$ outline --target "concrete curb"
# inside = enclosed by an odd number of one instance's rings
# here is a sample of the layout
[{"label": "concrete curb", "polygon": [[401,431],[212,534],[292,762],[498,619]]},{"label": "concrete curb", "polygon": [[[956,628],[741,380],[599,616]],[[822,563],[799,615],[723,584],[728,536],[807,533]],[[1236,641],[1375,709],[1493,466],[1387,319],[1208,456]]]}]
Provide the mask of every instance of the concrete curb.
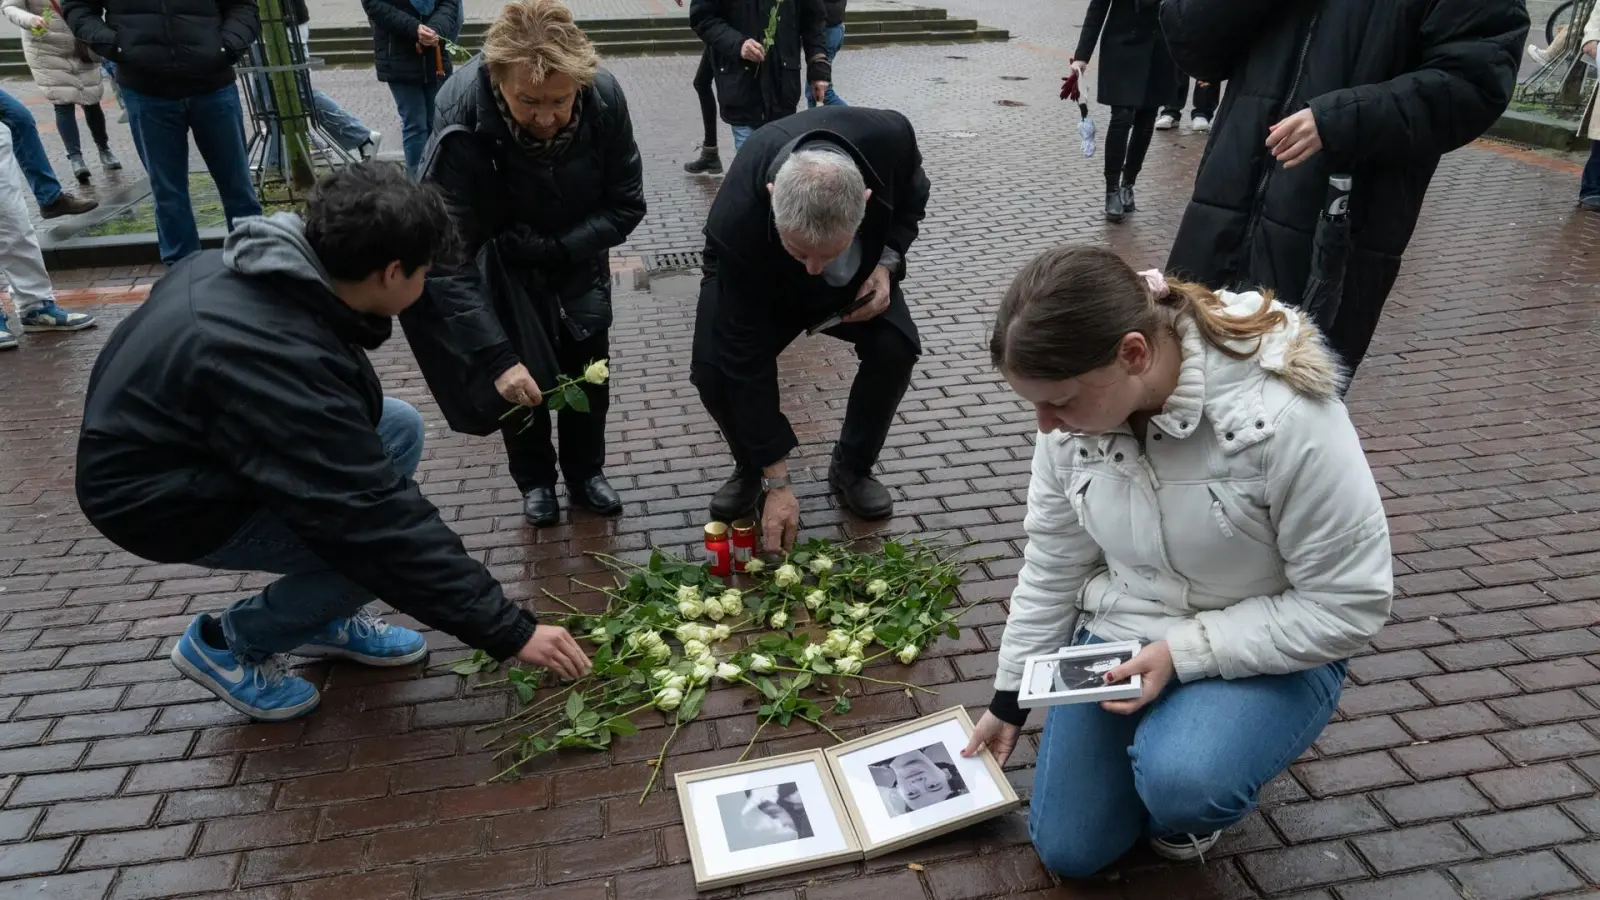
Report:
[{"label": "concrete curb", "polygon": [[1589,143],[1588,139],[1577,134],[1578,122],[1538,113],[1515,110],[1508,110],[1490,128],[1486,136],[1507,141],[1566,152],[1574,152],[1588,149]]}]

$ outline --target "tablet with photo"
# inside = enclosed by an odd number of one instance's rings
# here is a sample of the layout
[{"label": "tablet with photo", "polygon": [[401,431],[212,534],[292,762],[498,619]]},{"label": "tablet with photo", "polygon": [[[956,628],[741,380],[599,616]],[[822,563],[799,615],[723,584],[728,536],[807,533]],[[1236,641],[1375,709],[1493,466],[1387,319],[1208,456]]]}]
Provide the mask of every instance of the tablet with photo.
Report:
[{"label": "tablet with photo", "polygon": [[1018,697],[1018,705],[1023,708],[1115,700],[1136,699],[1142,695],[1142,677],[1136,674],[1122,682],[1106,683],[1105,674],[1129,660],[1143,648],[1138,641],[1080,645],[1030,657],[1025,660],[1022,682]]}]

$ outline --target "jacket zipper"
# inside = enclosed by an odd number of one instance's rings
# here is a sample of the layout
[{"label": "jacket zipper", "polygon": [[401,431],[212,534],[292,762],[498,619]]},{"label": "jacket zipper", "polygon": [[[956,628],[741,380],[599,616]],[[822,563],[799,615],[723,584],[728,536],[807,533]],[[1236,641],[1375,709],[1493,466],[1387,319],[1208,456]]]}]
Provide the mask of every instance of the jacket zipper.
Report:
[{"label": "jacket zipper", "polygon": [[[1293,102],[1305,72],[1305,65],[1310,46],[1320,20],[1320,9],[1312,17],[1300,49],[1294,76],[1290,89],[1278,111],[1277,120],[1282,121]],[[1252,209],[1241,251],[1249,258],[1255,232],[1258,227],[1264,204],[1265,193],[1276,166],[1276,160],[1272,160],[1265,169],[1258,183],[1253,202]]]}]

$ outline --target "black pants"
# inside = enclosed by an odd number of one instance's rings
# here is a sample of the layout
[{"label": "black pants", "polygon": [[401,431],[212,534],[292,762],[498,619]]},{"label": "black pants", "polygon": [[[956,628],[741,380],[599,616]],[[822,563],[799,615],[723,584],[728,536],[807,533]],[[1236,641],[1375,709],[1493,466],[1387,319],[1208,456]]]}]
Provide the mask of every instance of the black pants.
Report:
[{"label": "black pants", "polygon": [[[605,428],[609,399],[609,386],[584,383],[583,388],[591,406],[587,413],[565,408],[555,415],[555,424],[559,429],[559,457],[552,441],[552,417],[544,403],[533,411],[533,423],[524,430],[526,418],[514,414],[502,433],[508,455],[509,469],[518,489],[524,493],[536,487],[555,485],[558,459],[561,472],[569,488],[601,472],[605,458]],[[608,357],[609,348],[608,332],[601,331],[580,343],[563,334],[558,335],[556,345],[557,364],[563,374],[579,378],[588,362]],[[554,385],[540,385],[547,390]]]},{"label": "black pants", "polygon": [[1116,190],[1121,184],[1133,185],[1142,168],[1143,162],[1153,137],[1154,125],[1159,112],[1158,108],[1142,108],[1119,106],[1113,108],[1105,143],[1105,177],[1108,190]]},{"label": "black pants", "polygon": [[703,146],[714,148],[717,144],[717,106],[713,90],[714,73],[710,47],[703,52],[693,83],[699,101],[704,132]]},{"label": "black pants", "polygon": [[[1221,87],[1220,83],[1215,82],[1204,85],[1194,84],[1192,116],[1213,119],[1220,100]],[[1171,104],[1163,108],[1162,112],[1176,119],[1181,120],[1184,106],[1188,98],[1190,79],[1184,78]]]},{"label": "black pants", "polygon": [[[865,322],[841,325],[825,333],[852,344],[860,363],[851,388],[834,458],[843,470],[866,475],[879,458],[900,402],[908,387],[918,356],[912,341],[891,323],[880,317]],[[712,365],[697,361],[692,365],[692,378],[704,405],[728,441],[733,455],[743,468],[755,468],[759,465],[738,439],[739,429],[728,427],[733,411],[729,400],[733,392],[745,390],[745,385]],[[785,347],[804,330],[802,326],[782,336],[775,346]]]},{"label": "black pants", "polygon": [[[82,155],[81,138],[76,119],[75,106],[71,104],[55,104],[54,109],[57,129],[69,156]],[[110,145],[105,117],[99,103],[82,105],[84,118],[97,148],[106,149]]]}]

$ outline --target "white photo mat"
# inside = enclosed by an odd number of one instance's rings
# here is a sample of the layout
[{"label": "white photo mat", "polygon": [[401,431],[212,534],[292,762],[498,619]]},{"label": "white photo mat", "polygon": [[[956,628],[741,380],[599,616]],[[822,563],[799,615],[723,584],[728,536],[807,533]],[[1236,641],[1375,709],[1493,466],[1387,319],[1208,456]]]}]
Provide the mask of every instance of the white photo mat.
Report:
[{"label": "white photo mat", "polygon": [[1076,703],[1131,699],[1142,697],[1142,677],[1137,674],[1118,684],[1084,689],[1058,690],[1053,683],[1058,665],[1063,661],[1100,658],[1116,656],[1124,663],[1141,651],[1142,645],[1136,641],[1078,645],[1031,657],[1025,660],[1018,700],[1019,707],[1028,708]]}]

